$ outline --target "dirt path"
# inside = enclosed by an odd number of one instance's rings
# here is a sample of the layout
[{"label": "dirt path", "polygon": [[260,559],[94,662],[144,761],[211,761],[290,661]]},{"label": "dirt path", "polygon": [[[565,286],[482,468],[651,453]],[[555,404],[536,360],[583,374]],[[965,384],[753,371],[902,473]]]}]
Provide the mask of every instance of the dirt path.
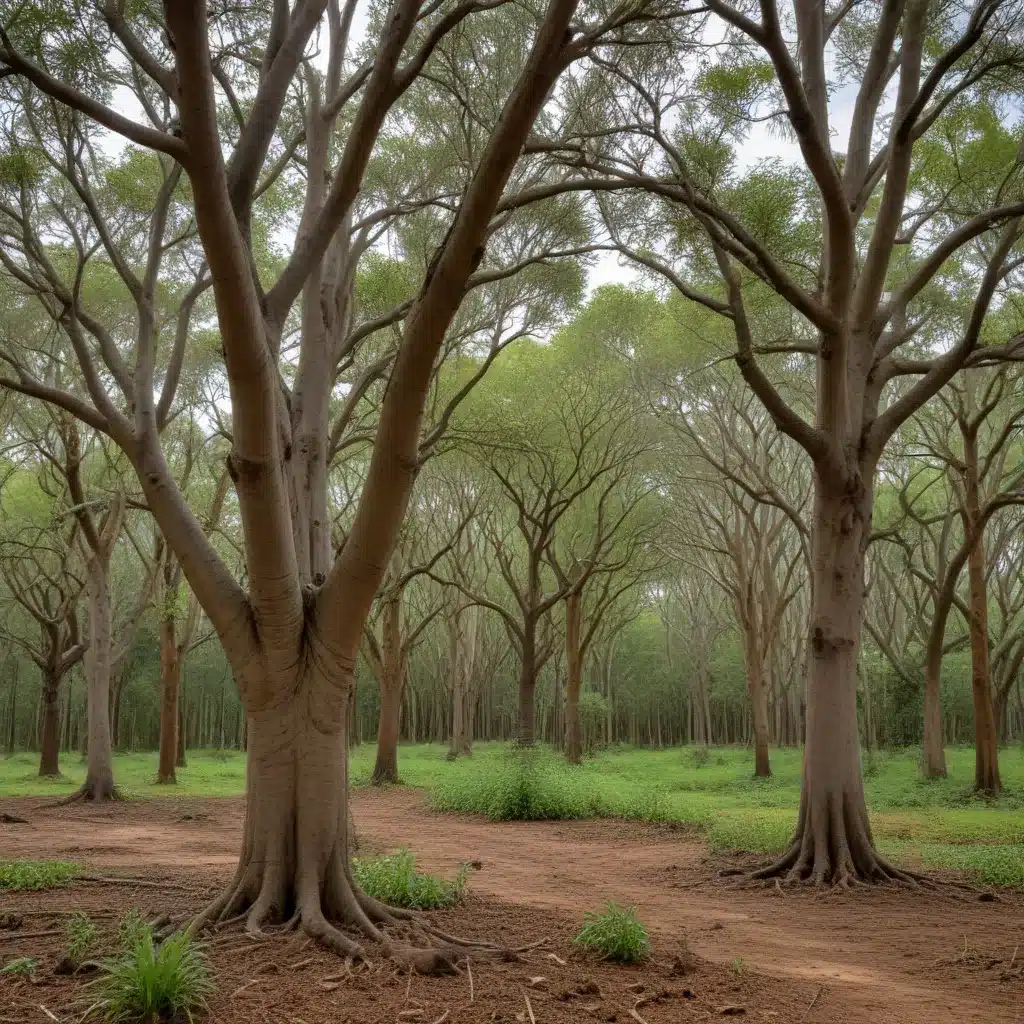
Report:
[{"label": "dirt path", "polygon": [[[662,828],[614,822],[500,824],[430,813],[418,791],[396,790],[388,792],[360,791],[354,796],[357,831],[371,846],[388,849],[408,844],[426,869],[452,874],[463,860],[482,862],[472,879],[473,891],[504,901],[578,917],[607,898],[633,904],[666,950],[684,939],[695,952],[709,960],[821,987],[804,1024],[842,1020],[867,1024],[933,1024],[946,1021],[1024,1023],[1024,981],[1019,970],[1006,969],[1024,957],[1024,901],[1009,893],[990,903],[949,890],[915,892],[866,888],[847,894],[752,888],[715,880],[702,842]],[[242,801],[182,799],[100,808],[77,807],[41,810],[31,801],[0,801],[0,807],[32,819],[28,826],[0,826],[0,857],[69,857],[94,866],[180,872],[184,869],[227,874],[235,861],[242,820]]]}]

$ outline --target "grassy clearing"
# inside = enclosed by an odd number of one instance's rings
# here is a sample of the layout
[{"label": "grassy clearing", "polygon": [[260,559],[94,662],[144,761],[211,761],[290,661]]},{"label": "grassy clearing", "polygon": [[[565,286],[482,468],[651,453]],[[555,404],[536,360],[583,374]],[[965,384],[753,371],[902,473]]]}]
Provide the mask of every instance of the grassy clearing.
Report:
[{"label": "grassy clearing", "polygon": [[649,957],[650,947],[646,926],[637,918],[635,907],[622,908],[610,900],[601,912],[587,912],[584,916],[584,925],[573,941],[581,948],[600,954],[603,958],[623,963],[637,963]]},{"label": "grassy clearing", "polygon": [[353,859],[353,868],[356,881],[366,894],[384,903],[409,909],[448,909],[458,904],[465,892],[468,869],[461,867],[455,880],[451,882],[439,877],[416,871],[414,855],[405,848],[393,855]]},{"label": "grassy clearing", "polygon": [[18,861],[0,861],[0,889],[21,890],[42,890],[65,886],[79,874],[80,868],[74,863],[59,860],[43,861],[24,860]]},{"label": "grassy clearing", "polygon": [[[574,768],[544,749],[525,759],[516,758],[505,744],[477,744],[473,758],[448,763],[443,745],[402,746],[398,762],[404,783],[430,790],[433,805],[439,809],[487,815],[493,819],[617,817],[680,823],[705,833],[713,847],[770,854],[782,850],[793,828],[799,797],[800,751],[772,750],[773,778],[755,781],[751,775],[751,753],[742,749],[670,749],[660,751],[616,748]],[[974,768],[973,749],[947,749],[949,778],[929,783],[920,778],[917,750],[873,753],[866,761],[866,786],[873,827],[883,849],[906,866],[957,868],[971,872],[979,882],[1024,885],[1024,747],[1001,750],[1000,766],[1006,794],[991,804],[974,799],[970,791]],[[244,792],[244,755],[237,752],[189,751],[189,767],[179,770],[175,788],[155,785],[156,752],[115,756],[115,775],[127,795],[133,798],[169,796],[236,796]],[[84,766],[75,753],[61,758],[67,777],[55,781],[38,779],[36,755],[22,754],[0,759],[0,795],[60,795],[72,791],[84,778]],[[363,744],[352,750],[351,777],[355,785],[367,785],[373,765],[374,744]]]}]

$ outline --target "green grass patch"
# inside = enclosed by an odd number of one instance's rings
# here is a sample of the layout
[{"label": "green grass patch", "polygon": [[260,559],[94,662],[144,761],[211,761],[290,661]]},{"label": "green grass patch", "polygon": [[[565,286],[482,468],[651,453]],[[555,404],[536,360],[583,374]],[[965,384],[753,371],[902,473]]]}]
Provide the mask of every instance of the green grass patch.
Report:
[{"label": "green grass patch", "polygon": [[353,859],[353,868],[356,881],[366,894],[386,904],[413,909],[444,909],[454,907],[461,899],[465,892],[468,869],[461,866],[454,882],[416,871],[415,856],[405,848],[392,855]]},{"label": "green grass patch", "polygon": [[99,939],[99,930],[89,916],[80,910],[71,915],[65,927],[67,939],[65,947],[67,956],[74,964],[80,964],[95,948]]},{"label": "green grass patch", "polygon": [[633,963],[643,961],[650,955],[650,945],[646,927],[637,917],[635,907],[623,908],[609,900],[604,909],[598,912],[587,912],[584,916],[584,925],[573,941],[583,949],[600,954],[603,958],[623,963]]},{"label": "green grass patch", "polygon": [[30,977],[35,974],[38,964],[36,958],[25,956],[13,959],[0,969],[0,974],[9,974],[24,977]]},{"label": "green grass patch", "polygon": [[37,861],[33,860],[0,861],[0,889],[25,890],[43,890],[65,886],[81,872],[79,866],[71,862],[56,860]]},{"label": "green grass patch", "polygon": [[120,953],[102,963],[102,976],[94,983],[96,998],[90,1012],[98,1013],[110,1024],[149,1024],[156,1021],[192,1021],[195,1014],[205,1010],[207,998],[214,992],[215,986],[202,948],[183,932],[178,932],[157,946],[149,928],[140,933],[132,931],[132,944],[123,947]]}]

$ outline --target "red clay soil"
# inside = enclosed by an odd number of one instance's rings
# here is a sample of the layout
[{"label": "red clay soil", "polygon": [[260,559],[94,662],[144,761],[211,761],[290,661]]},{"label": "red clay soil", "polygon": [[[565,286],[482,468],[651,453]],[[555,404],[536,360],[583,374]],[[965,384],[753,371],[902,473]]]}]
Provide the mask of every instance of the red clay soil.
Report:
[{"label": "red clay soil", "polygon": [[[1024,1022],[1024,901],[1014,892],[979,895],[947,885],[921,889],[860,887],[849,893],[753,886],[717,876],[723,862],[709,860],[704,843],[666,827],[615,822],[501,824],[428,812],[418,790],[357,791],[353,810],[360,839],[371,850],[410,846],[423,868],[452,875],[460,862],[479,861],[466,906],[435,918],[445,929],[519,945],[546,936],[551,943],[519,963],[473,962],[473,1002],[467,977],[407,979],[380,962],[349,977],[338,960],[296,936],[255,943],[236,932],[219,935],[211,951],[219,987],[210,1018],[220,1024],[347,1021],[351,1024],[433,1024],[447,1011],[446,1024],[494,1020],[550,1022],[618,1020],[624,1024],[714,1020],[731,1015],[778,1024],[937,1024],[941,1022]],[[29,819],[28,824],[0,824],[0,857],[74,859],[98,874],[129,873],[152,883],[89,881],[45,894],[0,893],[0,910],[26,915],[16,930],[0,930],[0,962],[26,954],[40,958],[35,982],[0,975],[0,1024],[48,1020],[43,1005],[64,1024],[84,1012],[82,980],[52,975],[61,947],[60,913],[80,908],[114,915],[133,905],[154,913],[195,911],[231,874],[240,837],[243,804],[237,799],[164,799],[97,807],[39,808],[38,799],[0,800],[0,810]],[[610,898],[634,905],[651,930],[655,956],[644,969],[598,964],[573,950],[570,939],[584,911]]]}]

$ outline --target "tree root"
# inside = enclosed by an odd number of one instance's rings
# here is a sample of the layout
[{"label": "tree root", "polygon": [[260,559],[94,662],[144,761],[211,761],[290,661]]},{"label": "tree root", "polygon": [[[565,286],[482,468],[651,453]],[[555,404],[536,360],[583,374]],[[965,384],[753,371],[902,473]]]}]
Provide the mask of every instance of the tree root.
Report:
[{"label": "tree root", "polygon": [[[370,961],[366,943],[375,945],[382,956],[407,971],[426,975],[454,973],[467,957],[517,959],[521,954],[547,943],[546,939],[522,947],[508,948],[489,942],[461,938],[438,929],[417,912],[387,905],[365,894],[352,880],[350,868],[340,866],[333,857],[325,880],[315,874],[298,872],[293,884],[285,884],[280,865],[240,865],[230,886],[187,924],[186,933],[195,936],[207,928],[219,932],[241,922],[248,937],[259,939],[298,929],[334,953],[351,961]],[[287,907],[291,915],[280,923]]]},{"label": "tree root", "polygon": [[749,874],[751,880],[777,879],[786,884],[806,882],[818,887],[830,886],[848,890],[859,884],[900,884],[915,886],[929,882],[925,876],[895,866],[876,850],[866,815],[841,798],[828,802],[828,807],[816,807],[813,813],[808,815],[806,801],[802,800],[796,833],[785,853],[774,862]]},{"label": "tree root", "polygon": [[43,808],[54,808],[66,806],[79,801],[90,802],[122,801],[126,799],[123,793],[115,786],[109,793],[97,793],[87,781],[71,794],[56,801],[39,806]]}]

